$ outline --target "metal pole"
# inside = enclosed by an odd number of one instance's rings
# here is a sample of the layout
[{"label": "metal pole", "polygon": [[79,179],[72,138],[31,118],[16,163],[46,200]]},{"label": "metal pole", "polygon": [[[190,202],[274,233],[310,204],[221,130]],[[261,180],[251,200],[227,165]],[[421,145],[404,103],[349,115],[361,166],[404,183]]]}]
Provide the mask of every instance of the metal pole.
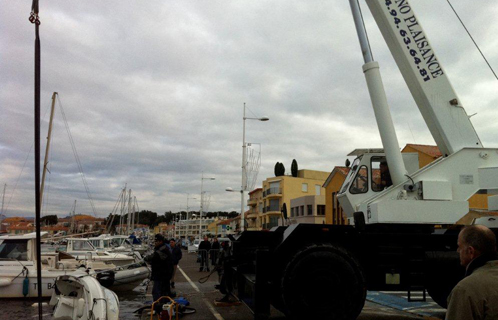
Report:
[{"label": "metal pole", "polygon": [[245,132],[246,108],[246,105],[244,102],[243,115],[243,141],[242,150],[242,171],[241,194],[241,223],[240,229],[242,233],[244,230],[244,221],[245,223],[244,216],[244,192],[246,189],[246,153]]},{"label": "metal pole", "polygon": [[1,214],[3,215],[4,213],[4,201],[6,189],[7,184],[4,184],[3,194],[2,199],[2,205],[0,213]]},{"label": "metal pole", "polygon": [[203,174],[202,172],[201,181],[201,193],[200,197],[201,202],[200,204],[200,208],[199,221],[200,219],[199,225],[200,229],[199,230],[199,239],[201,242],[202,234],[202,223],[203,205],[203,183],[204,179]]},{"label": "metal pole", "polygon": [[31,13],[29,18],[30,22],[35,24],[35,55],[34,64],[35,68],[34,91],[34,134],[35,154],[34,158],[35,172],[35,212],[36,234],[36,256],[38,303],[39,320],[43,319],[42,300],[42,281],[41,258],[41,234],[40,217],[41,213],[40,190],[40,106],[41,84],[41,49],[39,33],[39,27],[40,23],[38,14],[39,12],[39,7],[38,0],[33,0]]},{"label": "metal pole", "polygon": [[358,0],[350,0],[350,4],[354,18],[360,44],[364,58],[365,63],[363,68],[377,124],[389,167],[390,174],[394,185],[400,184],[406,180],[405,176],[407,173],[400,150],[399,144],[388,104],[379,69],[379,64],[373,59],[360,10]]}]

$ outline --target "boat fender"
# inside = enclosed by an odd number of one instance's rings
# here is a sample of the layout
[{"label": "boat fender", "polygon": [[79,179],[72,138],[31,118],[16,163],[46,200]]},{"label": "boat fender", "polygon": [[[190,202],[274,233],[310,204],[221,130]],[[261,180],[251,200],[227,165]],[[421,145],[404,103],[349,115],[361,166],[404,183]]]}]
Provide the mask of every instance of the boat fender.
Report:
[{"label": "boat fender", "polygon": [[23,281],[23,287],[22,292],[24,297],[26,297],[29,293],[29,279],[27,273],[26,276],[24,280]]}]

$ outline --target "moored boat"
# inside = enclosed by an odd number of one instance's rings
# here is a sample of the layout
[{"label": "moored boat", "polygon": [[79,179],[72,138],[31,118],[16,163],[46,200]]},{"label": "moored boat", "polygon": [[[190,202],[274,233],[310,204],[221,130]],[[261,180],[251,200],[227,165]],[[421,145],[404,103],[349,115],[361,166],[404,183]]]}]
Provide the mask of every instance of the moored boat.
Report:
[{"label": "moored boat", "polygon": [[50,301],[50,305],[54,306],[53,319],[56,320],[73,320],[71,319],[86,320],[96,319],[105,320],[115,320],[119,319],[119,301],[115,293],[110,290],[105,288],[93,277],[88,275],[78,276],[71,276],[67,275],[58,277],[55,282],[55,288]]}]

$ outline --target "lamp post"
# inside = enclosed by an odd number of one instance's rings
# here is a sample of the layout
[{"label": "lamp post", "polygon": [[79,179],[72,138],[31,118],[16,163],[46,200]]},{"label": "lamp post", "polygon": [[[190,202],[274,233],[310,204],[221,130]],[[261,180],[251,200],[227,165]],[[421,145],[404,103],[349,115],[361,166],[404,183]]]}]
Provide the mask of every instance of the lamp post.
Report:
[{"label": "lamp post", "polygon": [[246,103],[244,103],[243,108],[243,134],[242,157],[242,181],[240,193],[241,193],[241,232],[245,231],[244,230],[245,217],[244,216],[244,201],[245,196],[244,192],[247,191],[247,185],[246,160],[247,156],[246,152],[245,131],[245,120],[249,120],[268,121],[270,119],[267,117],[256,118],[250,117],[246,117]]},{"label": "lamp post", "polygon": [[214,177],[204,178],[203,174],[202,172],[201,183],[201,191],[200,202],[200,206],[199,221],[200,219],[199,228],[200,226],[199,235],[199,240],[203,239],[202,238],[202,224],[203,206],[203,197],[204,193],[203,190],[203,181],[206,180],[215,180],[215,178]]}]

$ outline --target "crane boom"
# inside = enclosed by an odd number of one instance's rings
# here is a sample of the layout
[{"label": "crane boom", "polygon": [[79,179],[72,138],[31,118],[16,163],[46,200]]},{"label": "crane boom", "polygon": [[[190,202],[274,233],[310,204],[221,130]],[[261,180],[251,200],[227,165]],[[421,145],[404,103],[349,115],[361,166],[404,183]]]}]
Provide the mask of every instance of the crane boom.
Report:
[{"label": "crane boom", "polygon": [[419,109],[435,141],[443,155],[448,156],[466,147],[482,148],[481,142],[465,110],[461,104],[449,80],[428,39],[407,0],[366,0],[370,10],[388,46]]}]

